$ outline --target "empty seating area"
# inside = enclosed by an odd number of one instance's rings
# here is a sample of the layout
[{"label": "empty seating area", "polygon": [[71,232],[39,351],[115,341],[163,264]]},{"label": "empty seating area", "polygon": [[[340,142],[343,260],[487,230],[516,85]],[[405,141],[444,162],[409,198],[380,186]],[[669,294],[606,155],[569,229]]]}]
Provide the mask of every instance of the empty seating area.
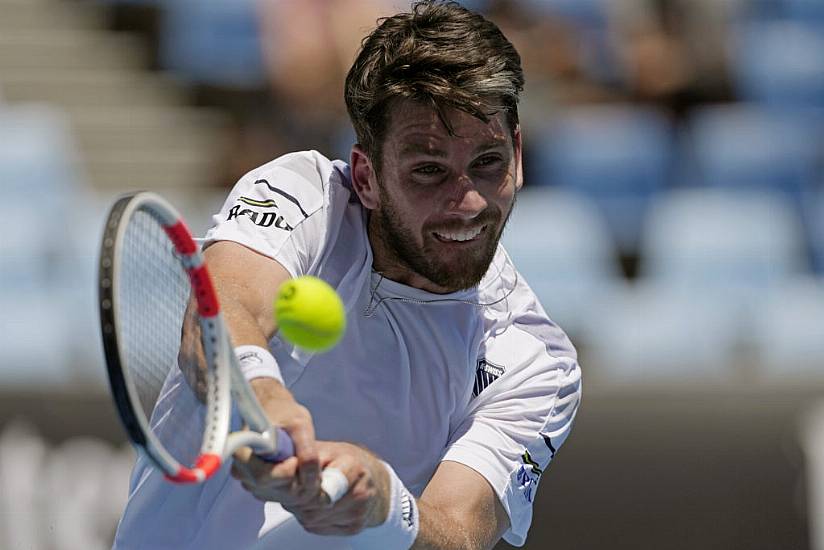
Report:
[{"label": "empty seating area", "polygon": [[[562,22],[578,39],[581,73],[611,94],[596,100],[537,105],[529,81],[545,51],[530,56],[529,41],[518,43],[520,29],[495,0],[465,1],[499,19],[528,60],[525,103],[526,183],[502,242],[552,317],[574,337],[591,379],[613,384],[683,380],[824,380],[824,244],[824,9],[808,0],[742,0],[726,18],[729,97],[697,101],[677,111],[629,89],[633,70],[608,64],[624,54],[610,48],[613,2],[544,0],[519,3],[521,16]],[[231,177],[215,181],[215,160],[237,154],[221,132],[235,106],[215,101],[208,110],[195,105],[191,90],[202,86],[257,99],[263,91],[283,99],[295,89],[277,86],[278,73],[262,44],[276,40],[262,3],[251,0],[0,0],[0,308],[3,312],[0,358],[8,378],[21,382],[102,379],[94,302],[95,255],[102,217],[114,194],[147,187],[171,197],[203,232]],[[313,123],[335,144],[325,154],[344,154],[354,136],[335,110],[326,120],[321,110],[306,116],[307,126],[264,141],[269,158],[295,147],[311,146]],[[112,14],[153,12],[151,36],[136,21],[132,32],[113,32]],[[275,98],[252,116],[266,121],[280,116]],[[374,6],[389,12],[396,2],[375,0]]]},{"label": "empty seating area", "polygon": [[[581,351],[591,381],[620,384],[712,381],[795,384],[824,379],[824,114],[824,20],[816,2],[774,0],[770,2],[741,2],[729,25],[731,99],[705,102],[677,114],[659,105],[621,101],[565,106],[541,121],[522,121],[533,126],[525,190],[503,241],[551,315],[572,334]],[[589,29],[602,23],[589,12],[607,9],[596,2],[573,3],[548,1],[540,5]],[[615,268],[622,257],[623,275]]]}]

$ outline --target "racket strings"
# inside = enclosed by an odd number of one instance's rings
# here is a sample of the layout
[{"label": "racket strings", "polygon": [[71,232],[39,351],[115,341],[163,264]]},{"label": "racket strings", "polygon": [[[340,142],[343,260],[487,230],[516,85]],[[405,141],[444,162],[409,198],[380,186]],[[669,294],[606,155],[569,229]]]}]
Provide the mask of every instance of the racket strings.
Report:
[{"label": "racket strings", "polygon": [[121,250],[120,283],[117,292],[118,314],[126,373],[138,395],[140,406],[160,444],[179,462],[190,463],[195,459],[202,443],[203,429],[203,409],[178,365],[179,357],[191,358],[201,354],[199,337],[182,337],[183,322],[191,290],[188,276],[174,252],[172,244],[160,225],[149,213],[138,210],[133,215],[125,231]]}]

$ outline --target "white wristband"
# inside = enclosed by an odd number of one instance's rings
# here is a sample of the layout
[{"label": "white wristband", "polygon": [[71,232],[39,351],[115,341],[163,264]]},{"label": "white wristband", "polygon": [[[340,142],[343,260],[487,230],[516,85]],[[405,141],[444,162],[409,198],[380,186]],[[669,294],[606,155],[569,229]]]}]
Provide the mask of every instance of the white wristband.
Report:
[{"label": "white wristband", "polygon": [[284,382],[280,369],[275,359],[269,351],[259,346],[251,345],[243,345],[235,348],[234,349],[240,368],[246,380],[251,380],[254,378],[272,378],[278,380],[282,385]]},{"label": "white wristband", "polygon": [[414,544],[419,528],[419,516],[416,501],[403,484],[389,464],[383,462],[388,472],[390,479],[390,498],[389,509],[386,521],[381,525],[363,530],[350,538],[353,548],[359,550],[408,549]]}]

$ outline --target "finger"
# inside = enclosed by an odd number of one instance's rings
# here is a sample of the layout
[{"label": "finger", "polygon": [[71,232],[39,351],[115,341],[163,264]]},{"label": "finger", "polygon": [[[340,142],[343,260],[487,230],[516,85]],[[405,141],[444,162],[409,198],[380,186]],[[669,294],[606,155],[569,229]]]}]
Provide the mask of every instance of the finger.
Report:
[{"label": "finger", "polygon": [[245,469],[249,472],[250,477],[262,481],[272,479],[283,479],[292,481],[297,477],[299,465],[297,457],[291,457],[279,463],[274,463],[263,460],[252,454],[244,465]]},{"label": "finger", "polygon": [[313,492],[319,490],[320,482],[320,464],[317,446],[315,440],[314,430],[310,421],[308,422],[302,422],[286,430],[292,438],[295,446],[295,452],[299,465],[298,474],[301,485],[308,491]]},{"label": "finger", "polygon": [[354,504],[350,501],[346,508],[341,510],[336,509],[323,515],[309,516],[301,519],[301,524],[306,530],[317,534],[332,535],[349,535],[357,533],[365,527],[365,512],[363,504]]},{"label": "finger", "polygon": [[321,489],[324,497],[330,506],[341,499],[348,491],[350,486],[349,481],[345,474],[338,468],[334,466],[329,466],[322,471],[321,478]]},{"label": "finger", "polygon": [[318,524],[320,525],[301,525],[307,531],[314,534],[321,535],[352,536],[363,530],[363,525],[354,524],[334,525]]},{"label": "finger", "polygon": [[245,488],[265,486],[270,487],[278,486],[279,490],[289,489],[296,479],[297,469],[297,459],[293,457],[279,464],[269,463],[261,460],[251,453],[241,453],[240,457],[232,463],[231,475],[243,484]]},{"label": "finger", "polygon": [[250,477],[248,463],[251,456],[253,456],[252,450],[248,447],[241,447],[234,452],[231,470],[231,475],[237,479],[242,479]]},{"label": "finger", "polygon": [[251,457],[248,467],[249,476],[240,478],[241,485],[256,498],[262,501],[275,501],[285,505],[295,505],[308,500],[300,491],[297,479],[297,459],[293,457],[279,464],[274,464],[261,461],[256,457]]},{"label": "finger", "polygon": [[248,447],[239,447],[233,454],[234,462],[238,463],[247,463],[253,455],[252,449]]},{"label": "finger", "polygon": [[359,460],[360,456],[344,453],[336,456],[324,464],[324,471],[323,488],[331,501],[333,503],[341,499],[344,495],[348,494],[351,490],[366,473],[365,469]]}]

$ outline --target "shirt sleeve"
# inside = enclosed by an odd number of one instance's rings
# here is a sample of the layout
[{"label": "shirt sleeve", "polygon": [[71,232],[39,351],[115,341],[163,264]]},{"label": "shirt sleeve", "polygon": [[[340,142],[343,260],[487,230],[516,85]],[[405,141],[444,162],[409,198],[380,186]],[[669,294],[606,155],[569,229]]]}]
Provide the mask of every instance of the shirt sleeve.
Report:
[{"label": "shirt sleeve", "polygon": [[562,331],[544,316],[530,313],[501,331],[496,331],[486,339],[478,365],[472,399],[453,432],[444,459],[464,464],[483,475],[494,489],[510,518],[510,527],[504,535],[505,541],[517,546],[523,545],[532,519],[532,506],[539,481],[556,453],[570,433],[581,396],[581,375],[575,351]]},{"label": "shirt sleeve", "polygon": [[331,162],[314,152],[300,152],[283,156],[245,175],[233,188],[219,213],[213,216],[213,225],[204,238],[204,248],[217,241],[233,241],[279,262],[293,277],[308,273],[322,249],[327,225],[324,214],[327,208],[325,172],[331,171]]}]

